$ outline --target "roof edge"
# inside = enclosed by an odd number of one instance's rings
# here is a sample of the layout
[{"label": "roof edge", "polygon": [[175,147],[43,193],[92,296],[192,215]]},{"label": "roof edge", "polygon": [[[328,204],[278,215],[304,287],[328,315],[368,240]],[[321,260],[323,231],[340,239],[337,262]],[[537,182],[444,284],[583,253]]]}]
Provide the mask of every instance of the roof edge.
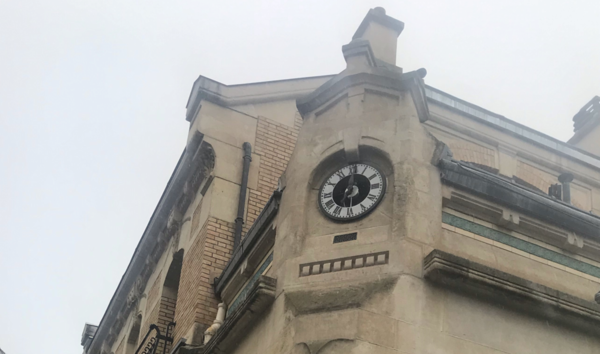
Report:
[{"label": "roof edge", "polygon": [[569,157],[582,163],[590,167],[600,170],[600,157],[578,148],[531,128],[498,114],[492,112],[481,107],[458,98],[426,84],[426,94],[428,99],[436,103],[459,111],[463,114],[481,121],[486,124],[522,139],[551,150],[558,154]]},{"label": "roof edge", "polygon": [[[228,107],[238,105],[290,99],[296,99],[312,92],[335,75],[323,75],[317,76],[277,80],[229,85],[224,84],[201,75],[194,83],[186,105],[186,120],[191,122],[196,113],[201,101],[204,99],[214,103]],[[253,86],[257,89],[253,92],[247,92],[247,89]]]}]

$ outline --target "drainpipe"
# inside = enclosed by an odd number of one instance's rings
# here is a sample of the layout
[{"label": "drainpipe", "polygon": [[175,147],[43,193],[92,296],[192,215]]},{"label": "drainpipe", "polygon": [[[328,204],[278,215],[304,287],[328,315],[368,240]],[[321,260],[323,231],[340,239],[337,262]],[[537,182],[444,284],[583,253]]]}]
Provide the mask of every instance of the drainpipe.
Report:
[{"label": "drainpipe", "polygon": [[243,159],[243,163],[242,178],[239,199],[237,217],[235,220],[235,224],[234,243],[233,247],[234,253],[237,248],[241,240],[243,221],[245,206],[246,195],[248,180],[249,169],[251,160],[251,146],[249,142],[244,142],[243,145],[244,154]]},{"label": "drainpipe", "polygon": [[569,173],[570,172],[566,172],[562,174],[561,174],[558,178],[562,185],[562,200],[567,203],[571,204],[571,197],[570,182],[572,182],[574,178],[573,174]]},{"label": "drainpipe", "polygon": [[206,345],[218,331],[219,329],[222,325],[224,321],[225,317],[225,312],[226,308],[224,303],[219,303],[218,305],[218,309],[216,317],[213,323],[204,333],[204,344]]}]

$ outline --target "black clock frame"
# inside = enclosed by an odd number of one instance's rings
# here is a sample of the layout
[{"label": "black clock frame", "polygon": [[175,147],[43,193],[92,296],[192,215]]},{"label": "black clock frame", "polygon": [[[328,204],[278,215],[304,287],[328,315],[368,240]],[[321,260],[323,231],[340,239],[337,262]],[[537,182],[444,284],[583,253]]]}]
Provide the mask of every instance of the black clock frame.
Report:
[{"label": "black clock frame", "polygon": [[[385,197],[385,195],[387,188],[387,177],[382,171],[382,170],[375,165],[370,163],[360,162],[355,163],[346,165],[346,166],[335,169],[333,173],[329,173],[322,183],[319,189],[317,197],[317,203],[319,207],[320,212],[325,216],[330,219],[337,222],[343,223],[348,222],[352,222],[356,221],[365,217],[375,210],[376,208]],[[336,172],[345,167],[352,165],[356,165],[359,164],[363,164],[368,166],[376,170],[382,177],[382,188],[381,197],[368,209],[363,213],[353,217],[347,218],[337,217],[330,214],[326,212],[321,202],[321,197],[322,191],[326,184],[328,179]]]}]

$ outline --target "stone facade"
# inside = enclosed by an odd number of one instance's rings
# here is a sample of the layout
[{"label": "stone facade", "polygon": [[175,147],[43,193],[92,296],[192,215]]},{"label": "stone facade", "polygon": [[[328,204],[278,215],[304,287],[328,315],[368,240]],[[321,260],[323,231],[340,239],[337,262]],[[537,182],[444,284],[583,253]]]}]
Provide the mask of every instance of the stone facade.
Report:
[{"label": "stone facade", "polygon": [[[396,41],[405,26],[379,8],[370,10],[350,42],[341,48],[347,67],[337,75],[228,86],[201,76],[194,84],[187,108],[190,131],[187,147],[97,331],[87,324],[81,341],[87,354],[131,353],[148,345],[148,352],[163,353],[499,353],[596,353],[599,349],[600,306],[594,301],[600,287],[600,164],[595,99],[574,117],[576,134],[570,143],[563,143],[424,84],[427,71],[404,72],[396,63]],[[322,186],[335,172],[358,162],[380,170],[386,187],[376,207],[360,218],[342,222],[328,218],[319,202]],[[249,170],[243,169],[243,143],[253,146]],[[349,171],[344,197],[360,186]],[[236,216],[241,213],[245,222],[242,234],[236,235]],[[240,191],[248,188],[242,210],[238,208]],[[175,328],[166,338],[167,326],[175,321]],[[550,186],[561,194],[548,196]]]}]

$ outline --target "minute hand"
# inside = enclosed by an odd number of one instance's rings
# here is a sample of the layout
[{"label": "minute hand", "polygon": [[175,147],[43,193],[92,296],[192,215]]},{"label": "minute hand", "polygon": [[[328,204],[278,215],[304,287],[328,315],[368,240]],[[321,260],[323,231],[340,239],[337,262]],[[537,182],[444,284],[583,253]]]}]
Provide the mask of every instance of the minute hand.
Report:
[{"label": "minute hand", "polygon": [[345,191],[344,194],[343,198],[341,200],[342,205],[346,206],[345,205],[345,201],[348,196],[352,193],[354,185],[354,174],[355,173],[351,172],[352,173]]}]

